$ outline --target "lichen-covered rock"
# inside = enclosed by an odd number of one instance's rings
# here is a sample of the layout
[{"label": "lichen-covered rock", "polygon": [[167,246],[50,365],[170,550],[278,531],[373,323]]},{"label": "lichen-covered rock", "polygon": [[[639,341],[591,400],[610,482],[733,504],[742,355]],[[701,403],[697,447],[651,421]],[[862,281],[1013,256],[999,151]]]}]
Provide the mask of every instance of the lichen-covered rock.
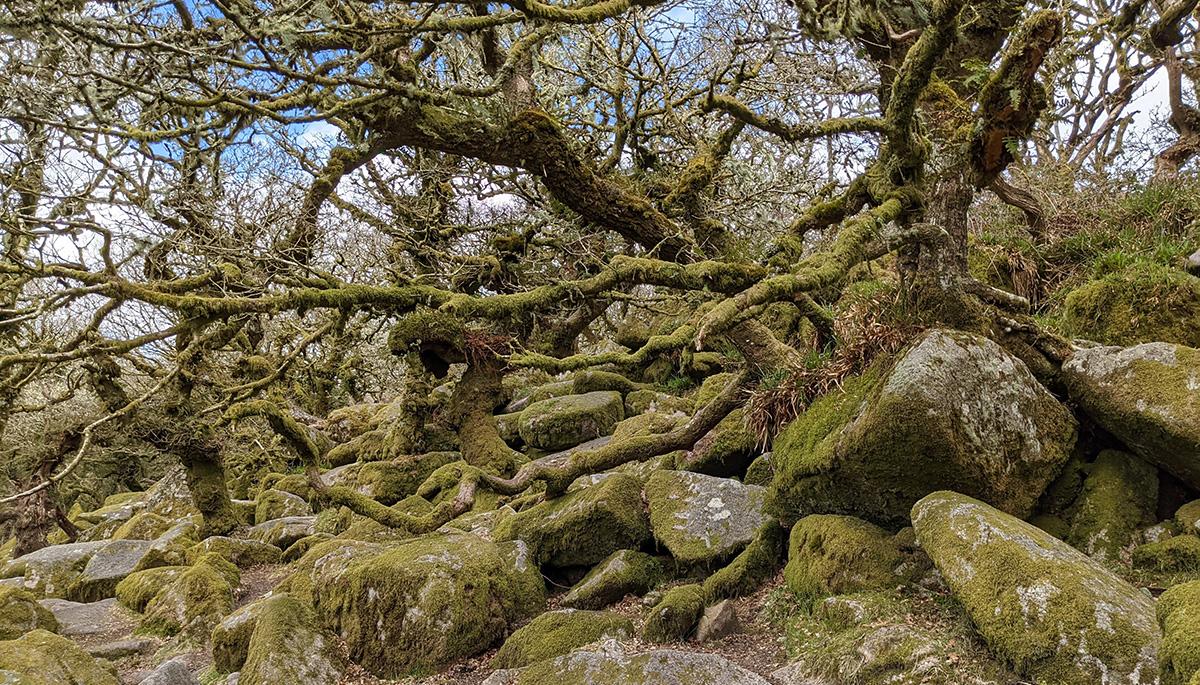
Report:
[{"label": "lichen-covered rock", "polygon": [[338,583],[355,559],[370,556],[382,551],[383,546],[375,543],[350,539],[335,538],[326,542],[318,543],[295,563],[295,570],[276,587],[279,592],[287,592],[298,599],[311,605],[316,603],[315,592],[317,588]]},{"label": "lichen-covered rock", "polygon": [[496,426],[501,438],[510,446],[516,448],[522,447],[524,443],[520,435],[519,430],[521,411],[495,415]]},{"label": "lichen-covered rock", "polygon": [[862,375],[845,382],[843,392],[829,394],[814,403],[776,438],[772,454],[776,473],[771,490],[771,509],[787,524],[809,513],[854,515],[891,529],[905,526],[912,503],[935,490],[952,489],[985,499],[1003,510],[1024,518],[1031,514],[1039,496],[1067,461],[1076,437],[1076,420],[1034,377],[1022,362],[988,339],[960,331],[932,330],[919,337],[891,363],[880,359]]},{"label": "lichen-covered rock", "polygon": [[1113,450],[1107,450],[1099,455],[1091,467],[1079,498],[1069,511],[1071,526],[1067,541],[1075,547],[1101,561],[1128,562],[1139,531],[1155,523],[1158,498],[1158,474],[1156,469],[1133,455]]},{"label": "lichen-covered rock", "polygon": [[528,446],[543,450],[563,450],[604,435],[610,434],[617,423],[624,418],[623,399],[620,393],[613,391],[600,391],[579,395],[569,395],[533,403],[522,412],[519,429],[520,436]]},{"label": "lichen-covered rock", "polygon": [[141,511],[119,526],[111,536],[111,540],[154,540],[172,528],[176,522],[151,512]]},{"label": "lichen-covered rock", "polygon": [[255,629],[258,617],[269,598],[252,602],[238,609],[223,619],[214,629],[211,637],[214,666],[219,673],[230,673],[239,671],[245,663],[251,638]]},{"label": "lichen-covered rock", "polygon": [[[574,380],[565,380],[545,384],[533,389],[528,396],[528,401],[525,407],[550,399],[570,395],[574,393]],[[511,409],[508,411],[517,411]]]},{"label": "lichen-covered rock", "polygon": [[17,639],[0,642],[0,682],[21,685],[120,685],[120,680],[75,642],[39,628]]},{"label": "lichen-covered rock", "polygon": [[282,558],[280,548],[272,544],[258,540],[239,539],[222,536],[211,536],[187,549],[187,561],[190,565],[209,554],[217,554],[237,566],[242,568],[265,564],[278,564]]},{"label": "lichen-covered rock", "polygon": [[1068,685],[1148,685],[1158,682],[1158,651],[1161,638],[1152,600],[1105,569],[1098,562],[1035,527],[970,497],[950,492],[936,492],[924,498],[913,507],[912,519],[920,542],[992,650],[1014,665],[1017,671],[1040,682]]},{"label": "lichen-covered rock", "polygon": [[789,588],[800,595],[844,594],[895,587],[911,580],[900,568],[908,559],[892,536],[874,524],[853,517],[834,515],[812,515],[800,520],[793,528],[790,536],[789,557],[784,573]]},{"label": "lichen-covered rock", "polygon": [[157,667],[139,685],[201,685],[199,681],[185,665],[180,660],[170,660]]},{"label": "lichen-covered rock", "polygon": [[[402,676],[415,669],[436,669],[486,650],[506,634],[511,623],[527,618],[527,600],[519,595],[527,586],[497,545],[466,532],[430,535],[403,541],[381,551],[347,550],[341,555],[327,543],[319,545],[298,563],[303,568],[309,557],[317,556],[306,575],[315,581],[310,590],[321,618],[347,642],[352,659],[380,677]],[[294,575],[289,587],[297,589]]]},{"label": "lichen-covered rock", "polygon": [[177,466],[168,471],[162,478],[147,490],[143,499],[144,510],[164,517],[168,519],[180,519],[200,512],[195,506],[191,491],[188,485],[185,469],[181,466]]},{"label": "lichen-covered rock", "polygon": [[10,561],[1,575],[8,577],[24,576],[23,586],[38,596],[60,598],[65,598],[68,590],[82,572],[94,554],[109,543],[105,541],[55,545],[43,548]]},{"label": "lichen-covered rock", "polygon": [[497,541],[520,539],[529,544],[538,565],[567,566],[593,565],[619,549],[635,549],[650,538],[650,528],[641,497],[641,485],[635,478],[622,474],[612,474],[594,485],[555,498],[508,517],[495,528],[494,537]]},{"label": "lichen-covered rock", "polygon": [[599,609],[619,601],[629,594],[642,595],[656,585],[663,576],[663,570],[658,560],[647,554],[632,550],[618,550],[595,566],[585,577],[570,589],[560,603],[565,607],[579,609]]},{"label": "lichen-covered rock", "polygon": [[146,606],[157,594],[170,585],[190,568],[186,566],[165,566],[134,572],[119,582],[114,591],[114,595],[121,604],[140,613],[144,611]]},{"label": "lichen-covered rock", "polygon": [[253,526],[248,533],[252,539],[277,547],[280,551],[286,551],[294,542],[315,533],[316,516],[298,516],[278,519],[269,521]]},{"label": "lichen-covered rock", "polygon": [[649,504],[651,525],[656,539],[668,549],[676,560],[686,564],[715,562],[733,556],[750,543],[765,520],[764,507],[766,492],[765,488],[745,485],[734,480],[687,472],[659,471],[650,478],[645,489]]},{"label": "lichen-covered rock", "polygon": [[642,638],[647,641],[656,643],[686,640],[695,629],[705,609],[704,593],[701,585],[693,584],[679,586],[670,590],[651,610],[642,629]]},{"label": "lichen-covered rock", "polygon": [[1071,397],[1088,415],[1142,458],[1168,472],[1193,488],[1200,487],[1200,350],[1166,343],[1150,343],[1127,348],[1105,347],[1076,350],[1063,366],[1062,375]]},{"label": "lichen-covered rock", "polygon": [[1132,562],[1135,567],[1162,572],[1200,571],[1200,538],[1192,535],[1183,535],[1158,542],[1145,544],[1134,549],[1132,553]]},{"label": "lichen-covered rock", "polygon": [[1168,342],[1200,347],[1200,279],[1179,270],[1159,265],[1140,264],[1133,268],[1112,274],[1087,283],[1068,294],[1065,301],[1065,328],[1070,336],[1113,345],[1130,345],[1147,342]]},{"label": "lichen-covered rock", "polygon": [[273,489],[268,489],[260,493],[256,501],[253,519],[253,524],[260,524],[271,520],[294,516],[313,516],[312,508],[306,500],[294,494]]},{"label": "lichen-covered rock", "polygon": [[505,669],[520,668],[563,655],[581,647],[608,638],[623,640],[633,636],[635,627],[628,618],[610,612],[596,611],[579,611],[568,609],[543,614],[512,634],[504,643],[490,663],[493,669]]},{"label": "lichen-covered rock", "polygon": [[693,400],[650,390],[637,390],[625,396],[625,415],[629,417],[648,412],[652,412],[668,414],[679,413],[690,415],[695,412],[695,404]]},{"label": "lichen-covered rock", "polygon": [[1163,632],[1163,640],[1160,655],[1162,685],[1183,685],[1190,682],[1200,670],[1200,580],[1176,585],[1168,589],[1159,599],[1156,607],[1157,617]]},{"label": "lichen-covered rock", "polygon": [[534,665],[520,672],[510,685],[539,685],[550,683],[557,685],[676,685],[701,684],[742,685],[769,685],[767,680],[715,654],[659,649],[627,656],[618,641],[606,641],[592,651],[578,651]]},{"label": "lichen-covered rock", "polygon": [[348,664],[332,636],[319,626],[311,608],[287,594],[279,594],[264,600],[257,616],[244,664],[240,672],[238,685],[331,685],[339,682]]},{"label": "lichen-covered rock", "polygon": [[[535,563],[529,547],[523,540],[513,540],[494,543],[503,560],[511,583],[513,602],[511,610],[515,616],[533,616],[544,612],[548,595],[546,585],[540,569]],[[454,534],[455,530],[442,530],[443,534]]]},{"label": "lichen-covered rock", "polygon": [[703,586],[706,602],[711,602],[749,595],[775,574],[778,568],[787,534],[776,520],[767,520],[759,530],[754,540],[726,566],[710,576],[704,581]]},{"label": "lichen-covered rock", "polygon": [[58,631],[58,623],[51,611],[40,605],[32,594],[25,590],[17,588],[0,588],[0,640],[13,640],[30,631],[38,629],[54,632]]},{"label": "lichen-covered rock", "polygon": [[109,543],[95,552],[78,578],[72,583],[67,592],[67,598],[79,602],[91,602],[113,597],[118,583],[139,568],[153,545],[152,541],[140,540],[118,540]]},{"label": "lichen-covered rock", "polygon": [[110,634],[131,631],[136,627],[135,616],[120,606],[114,597],[97,602],[82,603],[59,599],[48,599],[38,602],[45,608],[52,612],[59,625],[58,634],[69,637],[86,636],[108,633]]},{"label": "lichen-covered rock", "polygon": [[802,653],[799,661],[771,674],[780,682],[789,685],[823,685],[830,682],[889,683],[897,685],[958,685],[968,683],[980,685],[987,681],[967,677],[941,667],[943,662],[934,645],[921,631],[906,625],[886,625],[862,631],[853,631],[847,639],[831,641],[832,650],[827,650],[819,660]]},{"label": "lichen-covered rock", "polygon": [[142,633],[172,636],[185,632],[203,639],[207,639],[215,625],[234,608],[234,589],[240,585],[240,576],[237,567],[217,554],[213,553],[205,556],[160,592],[146,605],[144,617],[139,629]]}]

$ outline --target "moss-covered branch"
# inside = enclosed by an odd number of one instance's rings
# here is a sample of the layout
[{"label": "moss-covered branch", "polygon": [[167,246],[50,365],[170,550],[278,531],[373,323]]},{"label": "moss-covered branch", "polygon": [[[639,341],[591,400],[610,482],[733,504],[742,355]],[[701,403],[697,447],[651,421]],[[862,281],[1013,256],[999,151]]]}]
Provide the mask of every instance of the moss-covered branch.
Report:
[{"label": "moss-covered branch", "polygon": [[724,111],[743,123],[773,134],[786,142],[793,143],[837,135],[872,133],[889,135],[894,132],[893,126],[886,120],[870,117],[843,117],[823,120],[814,124],[791,124],[775,118],[762,115],[755,112],[742,102],[728,96],[712,95],[702,106],[703,111]]}]

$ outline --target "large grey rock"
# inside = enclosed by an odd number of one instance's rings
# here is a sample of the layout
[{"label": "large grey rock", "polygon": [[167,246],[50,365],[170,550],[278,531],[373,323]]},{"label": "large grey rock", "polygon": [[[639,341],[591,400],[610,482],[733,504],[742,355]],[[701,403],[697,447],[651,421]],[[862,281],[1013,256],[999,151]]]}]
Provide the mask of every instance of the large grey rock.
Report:
[{"label": "large grey rock", "polygon": [[42,606],[50,610],[59,624],[59,633],[66,636],[81,636],[113,632],[132,631],[136,623],[134,616],[120,606],[114,597],[96,602],[82,603],[59,599],[49,599],[41,601]]},{"label": "large grey rock", "polygon": [[0,642],[0,683],[19,685],[121,685],[119,680],[81,647],[68,639],[40,629],[26,634],[18,639]]},{"label": "large grey rock", "polygon": [[646,593],[660,581],[663,575],[663,570],[660,564],[654,557],[639,551],[623,549],[617,551],[599,563],[578,583],[570,589],[560,603],[565,607],[579,609],[599,609],[619,601],[629,594],[641,595]]},{"label": "large grey rock", "polygon": [[534,665],[520,672],[515,679],[507,681],[516,685],[543,685],[550,682],[559,685],[611,685],[618,682],[624,685],[696,685],[700,684],[743,685],[769,685],[766,679],[715,654],[661,649],[630,655],[614,640],[608,640],[593,650],[575,652]]},{"label": "large grey rock", "polygon": [[5,577],[24,576],[24,587],[38,595],[49,597],[65,598],[69,588],[78,578],[94,554],[109,543],[98,540],[97,542],[77,543],[49,546],[20,557],[8,563],[3,573]]},{"label": "large grey rock", "polygon": [[311,608],[287,594],[279,594],[265,600],[255,622],[255,627],[249,643],[247,656],[238,681],[242,685],[328,685],[340,682],[348,663],[332,636],[319,625]]},{"label": "large grey rock", "polygon": [[249,535],[254,539],[277,547],[281,550],[285,550],[297,541],[315,533],[316,516],[307,517],[288,517],[265,522],[250,528]]},{"label": "large grey rock", "polygon": [[269,489],[262,492],[256,500],[254,524],[260,524],[273,520],[287,517],[312,516],[313,512],[312,508],[306,500],[292,493]]},{"label": "large grey rock", "polygon": [[622,474],[613,474],[595,484],[547,501],[505,518],[492,533],[497,541],[522,540],[529,545],[537,564],[557,566],[583,566],[595,564],[619,549],[637,548],[650,538],[650,529],[641,498],[641,485],[635,478]]},{"label": "large grey rock", "polygon": [[992,650],[1034,681],[1059,685],[1150,685],[1158,683],[1160,634],[1153,599],[1118,578],[1094,560],[1043,531],[982,502],[957,493],[937,491],[913,506],[912,520],[919,540]]},{"label": "large grey rock", "polygon": [[157,640],[150,638],[129,638],[105,643],[88,648],[88,652],[95,657],[113,660],[132,656],[153,654],[159,648],[160,644]]},{"label": "large grey rock", "polygon": [[186,470],[181,466],[177,466],[168,471],[166,475],[148,489],[144,501],[145,510],[159,515],[169,519],[179,519],[199,513],[194,504],[190,489],[187,483]]},{"label": "large grey rock", "polygon": [[131,573],[137,569],[154,545],[153,541],[135,540],[118,540],[109,543],[95,552],[80,575],[68,590],[68,596],[71,600],[81,602],[93,602],[114,596],[116,585]]},{"label": "large grey rock", "polygon": [[519,433],[524,442],[531,447],[544,450],[563,450],[612,432],[614,426],[624,418],[624,403],[621,394],[615,391],[599,391],[578,395],[569,395],[536,402],[524,409],[520,417]]},{"label": "large grey rock", "polygon": [[960,331],[928,330],[891,362],[881,361],[844,383],[843,390],[822,397],[781,432],[773,443],[771,509],[787,526],[810,513],[852,515],[895,530],[906,526],[911,505],[930,492],[947,489],[978,497],[1020,518],[1030,515],[1042,492],[1057,477],[1070,456],[1078,432],[1075,418],[1042,386],[1022,362],[989,339]]},{"label": "large grey rock", "polygon": [[734,555],[751,542],[766,519],[764,512],[766,489],[758,486],[745,485],[735,480],[682,471],[659,471],[650,478],[645,487],[649,505],[651,525],[656,539],[668,549],[676,560],[685,563],[708,563],[718,561]]},{"label": "large grey rock", "polygon": [[153,671],[140,685],[200,685],[199,681],[186,666],[178,661],[172,660],[164,663]]},{"label": "large grey rock", "polygon": [[1117,437],[1140,457],[1173,475],[1194,488],[1200,487],[1200,350],[1167,343],[1148,343],[1127,348],[1100,347],[1075,351],[1063,366],[1063,378],[1072,399],[1101,426]]}]

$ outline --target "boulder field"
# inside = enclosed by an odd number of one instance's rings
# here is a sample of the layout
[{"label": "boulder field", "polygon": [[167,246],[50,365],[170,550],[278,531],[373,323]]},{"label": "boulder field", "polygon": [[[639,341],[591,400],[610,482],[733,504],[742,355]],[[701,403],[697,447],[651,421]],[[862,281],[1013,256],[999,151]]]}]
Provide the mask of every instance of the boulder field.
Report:
[{"label": "boulder field", "polygon": [[[439,673],[489,685],[723,683],[753,685],[921,684],[1198,685],[1200,674],[1200,351],[1177,344],[1076,348],[1062,367],[1058,397],[997,343],[970,333],[935,329],[923,332],[896,354],[875,361],[814,402],[767,444],[758,444],[743,405],[687,449],[583,476],[548,496],[540,485],[516,495],[481,495],[471,510],[423,533],[388,525],[324,501],[309,476],[271,474],[234,501],[243,525],[228,535],[207,536],[181,470],[173,470],[147,491],[114,495],[93,511],[71,511],[79,536],[15,558],[11,541],[0,548],[0,682],[27,685],[164,683],[332,685],[341,682],[420,682]],[[687,397],[627,380],[617,373],[591,370],[542,385],[497,410],[501,437],[529,463],[559,466],[684,429],[733,377],[716,375]],[[381,458],[345,425],[339,465],[313,475],[326,487],[346,487],[413,521],[452,502],[459,484],[446,478],[463,464],[454,450]],[[403,413],[384,406],[363,426],[382,432]]]}]

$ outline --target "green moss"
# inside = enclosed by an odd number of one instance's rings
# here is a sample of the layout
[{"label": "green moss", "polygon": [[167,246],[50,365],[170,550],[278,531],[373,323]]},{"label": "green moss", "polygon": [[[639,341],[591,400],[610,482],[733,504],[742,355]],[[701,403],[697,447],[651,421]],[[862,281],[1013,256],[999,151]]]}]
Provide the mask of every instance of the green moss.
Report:
[{"label": "green moss", "polygon": [[1070,535],[1065,539],[1072,545],[1099,560],[1113,562],[1128,561],[1137,533],[1156,522],[1156,511],[1158,499],[1158,476],[1155,468],[1134,456],[1114,450],[1108,450],[1101,453],[1092,465],[1079,498],[1068,512],[1071,522]]},{"label": "green moss", "polygon": [[745,596],[753,593],[764,583],[772,577],[778,568],[787,534],[777,521],[769,520],[759,530],[754,540],[728,565],[715,573],[704,581],[703,586],[704,595],[707,603],[711,604],[720,600]]},{"label": "green moss", "polygon": [[695,403],[691,399],[660,393],[653,390],[640,390],[628,393],[625,399],[625,416],[631,417],[650,411],[668,414],[676,412],[689,415],[693,414],[696,408]]},{"label": "green moss", "polygon": [[391,329],[388,340],[389,348],[396,354],[403,354],[422,346],[433,346],[461,352],[465,344],[464,329],[461,323],[452,315],[440,312],[419,312],[410,314],[402,319]]},{"label": "green moss", "polygon": [[893,587],[905,583],[905,576],[896,574],[896,570],[906,559],[891,536],[877,526],[853,517],[832,515],[812,515],[802,519],[793,527],[790,538],[789,561],[783,572],[789,588],[800,595],[842,594]]},{"label": "green moss", "polygon": [[281,559],[281,553],[278,547],[257,540],[237,539],[214,535],[193,546],[187,550],[187,562],[193,564],[205,557],[212,554],[218,555],[224,560],[239,567],[247,567],[266,564],[278,564]]},{"label": "green moss", "polygon": [[750,485],[769,486],[774,477],[774,468],[771,461],[771,453],[761,455],[753,460],[747,470],[742,480],[745,484]]},{"label": "green moss", "polygon": [[303,557],[312,547],[321,542],[332,539],[332,536],[328,534],[313,534],[300,539],[288,547],[281,557],[281,562],[285,564],[291,563]]},{"label": "green moss", "polygon": [[570,395],[574,393],[574,380],[565,380],[545,384],[534,389],[529,394],[529,404],[532,405],[550,399]]},{"label": "green moss", "polygon": [[635,627],[628,618],[608,612],[567,610],[545,613],[511,635],[491,661],[490,666],[494,669],[520,668],[565,654],[584,646],[606,638],[623,640],[633,636]]},{"label": "green moss", "polygon": [[[522,585],[514,580],[510,565],[497,546],[475,535],[457,534],[431,535],[406,541],[382,551],[349,558],[343,556],[336,569],[328,569],[337,552],[317,546],[306,558],[319,552],[327,559],[316,577],[313,593],[322,619],[345,639],[354,660],[379,677],[396,677],[418,670],[437,669],[485,650],[506,634],[510,622],[524,618],[521,599],[516,596]],[[298,590],[293,579],[291,591]]]},{"label": "green moss", "polygon": [[1200,570],[1200,538],[1193,535],[1182,535],[1159,542],[1142,545],[1133,550],[1132,561],[1135,567],[1162,572],[1179,572]]},{"label": "green moss", "polygon": [[1174,519],[1182,532],[1194,535],[1200,535],[1200,500],[1196,500],[1183,505],[1179,508],[1174,515]]},{"label": "green moss", "polygon": [[311,605],[317,603],[316,591],[318,587],[334,580],[329,576],[338,574],[346,568],[352,560],[380,550],[380,545],[364,541],[336,538],[315,545],[295,563],[295,570],[279,584],[276,591],[285,592]]},{"label": "green moss", "polygon": [[1200,280],[1184,272],[1142,261],[1126,271],[1110,274],[1075,290],[1066,297],[1065,325],[1069,334],[1108,344],[1123,345],[1160,341],[1200,347]]},{"label": "green moss", "polygon": [[617,550],[638,548],[650,538],[650,529],[641,498],[641,484],[636,479],[624,474],[612,474],[594,485],[542,503],[507,518],[498,525],[494,532],[496,541],[520,539],[529,544],[538,565],[567,566],[595,564]]},{"label": "green moss", "polygon": [[974,499],[944,490],[927,496],[913,507],[913,521],[922,549],[926,550],[989,646],[1019,673],[1034,681],[1067,685],[1092,685],[1106,678],[1114,682],[1148,685],[1157,681],[1158,671],[1155,648],[1160,638],[1152,599],[1113,575],[1096,561],[1033,526]]},{"label": "green moss", "polygon": [[626,419],[617,424],[614,429],[612,435],[614,441],[619,441],[634,438],[667,433],[671,432],[687,424],[688,418],[679,414],[664,414],[656,412],[647,412]]},{"label": "green moss", "polygon": [[703,614],[705,606],[703,589],[699,583],[672,588],[650,612],[643,627],[642,638],[648,642],[665,642],[686,640],[694,630]]},{"label": "green moss", "polygon": [[234,588],[240,584],[240,576],[237,567],[217,554],[212,553],[205,556],[154,597],[146,606],[143,619],[138,629],[139,633],[172,636],[185,632],[192,636],[206,640],[217,623],[234,608]]},{"label": "green moss", "polygon": [[658,560],[648,554],[632,550],[618,550],[592,568],[586,576],[570,589],[561,602],[562,606],[577,609],[599,609],[622,600],[627,595],[643,595],[663,579],[663,569]]},{"label": "green moss", "polygon": [[426,454],[405,456],[394,461],[365,463],[360,466],[355,483],[356,488],[384,504],[390,506],[409,496],[416,494],[419,488],[437,469],[459,460],[459,454],[455,452],[431,452]]},{"label": "green moss", "polygon": [[142,511],[136,514],[118,528],[111,537],[112,540],[154,540],[172,527],[174,522],[151,512]]},{"label": "green moss", "polygon": [[255,619],[252,633],[247,646],[245,660],[240,670],[239,685],[278,685],[282,683],[339,683],[348,663],[332,636],[321,629],[311,608],[287,594],[277,594],[263,601]]},{"label": "green moss", "polygon": [[266,489],[258,495],[254,508],[252,520],[255,525],[264,523],[268,521],[289,516],[303,516],[312,515],[312,509],[304,499],[294,494],[274,489]]},{"label": "green moss", "polygon": [[519,431],[522,439],[531,447],[548,450],[563,450],[601,436],[610,434],[617,423],[624,418],[623,400],[619,393],[611,391],[602,391],[581,395],[573,395],[545,400],[530,405],[522,413]]},{"label": "green moss", "polygon": [[120,679],[73,641],[41,629],[32,631],[17,639],[0,642],[0,675],[8,683],[6,672],[29,675],[33,679],[26,681],[16,680],[17,685],[83,685],[120,685]]},{"label": "green moss", "polygon": [[719,373],[706,378],[699,389],[692,398],[697,408],[704,407],[714,399],[733,381],[738,377],[733,373]]},{"label": "green moss", "polygon": [[139,613],[144,612],[146,607],[153,598],[186,572],[189,567],[185,566],[166,566],[149,569],[134,572],[121,581],[116,587],[115,596],[121,604]]},{"label": "green moss", "polygon": [[1030,518],[1028,522],[1060,540],[1066,540],[1070,534],[1071,526],[1060,517],[1052,514],[1039,514]]},{"label": "green moss", "polygon": [[623,397],[632,392],[645,387],[640,385],[619,374],[603,371],[586,370],[575,372],[572,377],[572,394],[584,394],[597,391],[618,391]]},{"label": "green moss", "polygon": [[731,412],[677,461],[676,465],[678,469],[722,477],[731,477],[744,475],[757,451],[757,437],[749,426],[744,407],[738,407]]},{"label": "green moss", "polygon": [[13,640],[30,631],[39,629],[57,633],[59,627],[58,622],[50,611],[39,604],[32,594],[22,589],[7,587],[0,590],[0,640]]},{"label": "green moss", "polygon": [[258,617],[267,599],[262,599],[241,607],[220,622],[214,629],[211,638],[215,670],[220,673],[232,673],[240,670],[246,661],[250,640],[256,626]]},{"label": "green moss", "polygon": [[1200,580],[1172,586],[1159,598],[1156,608],[1157,618],[1163,632],[1163,641],[1159,650],[1162,685],[1183,685],[1200,672]]}]

